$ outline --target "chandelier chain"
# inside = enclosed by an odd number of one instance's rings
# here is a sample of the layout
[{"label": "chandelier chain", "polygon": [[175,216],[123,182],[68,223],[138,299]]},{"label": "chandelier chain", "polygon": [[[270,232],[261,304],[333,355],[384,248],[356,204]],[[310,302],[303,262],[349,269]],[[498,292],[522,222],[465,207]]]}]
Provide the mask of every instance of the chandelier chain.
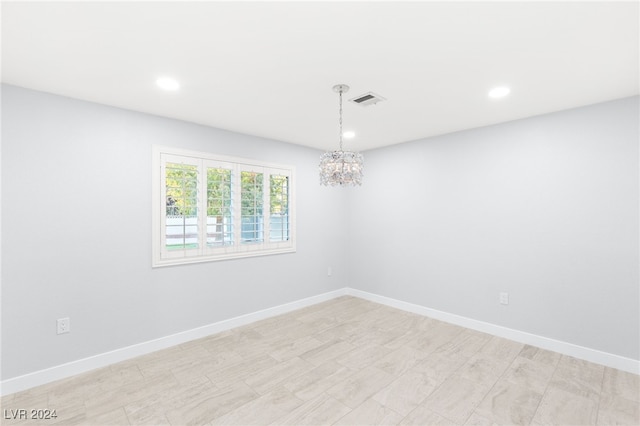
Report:
[{"label": "chandelier chain", "polygon": [[342,87],[339,91],[339,135],[340,151],[343,151],[343,122],[342,115],[343,117],[342,102],[342,96],[343,92]]}]

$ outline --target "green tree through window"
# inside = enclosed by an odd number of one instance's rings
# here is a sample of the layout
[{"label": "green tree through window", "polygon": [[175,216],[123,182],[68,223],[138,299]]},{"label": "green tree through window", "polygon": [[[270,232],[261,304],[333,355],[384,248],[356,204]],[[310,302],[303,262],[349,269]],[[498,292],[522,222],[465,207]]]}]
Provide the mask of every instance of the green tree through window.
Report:
[{"label": "green tree through window", "polygon": [[165,172],[167,225],[166,226],[166,245],[169,250],[194,248],[198,247],[198,225],[197,221],[198,209],[198,173],[197,166],[185,164],[167,163]]},{"label": "green tree through window", "polygon": [[241,200],[242,210],[241,214],[242,220],[242,242],[262,242],[264,238],[263,233],[263,228],[264,224],[263,217],[263,174],[249,171],[241,171]]},{"label": "green tree through window", "polygon": [[233,243],[233,219],[232,196],[232,170],[221,168],[207,168],[207,244],[212,245],[228,245]]},{"label": "green tree through window", "polygon": [[287,241],[289,237],[289,176],[271,175],[270,180],[270,241]]}]

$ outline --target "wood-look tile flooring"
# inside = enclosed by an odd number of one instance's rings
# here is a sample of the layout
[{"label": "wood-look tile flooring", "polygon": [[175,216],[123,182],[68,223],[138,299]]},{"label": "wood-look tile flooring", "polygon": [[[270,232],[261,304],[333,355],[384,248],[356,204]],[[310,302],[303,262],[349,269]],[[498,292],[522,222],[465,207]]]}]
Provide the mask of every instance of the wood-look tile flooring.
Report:
[{"label": "wood-look tile flooring", "polygon": [[54,420],[18,421],[3,419],[1,424],[126,425],[215,425],[219,424],[348,425],[394,424],[413,425],[571,424],[580,425],[640,424],[639,376],[351,297],[343,297],[333,300],[39,387],[1,398],[3,418],[10,410],[55,409],[58,417]]}]

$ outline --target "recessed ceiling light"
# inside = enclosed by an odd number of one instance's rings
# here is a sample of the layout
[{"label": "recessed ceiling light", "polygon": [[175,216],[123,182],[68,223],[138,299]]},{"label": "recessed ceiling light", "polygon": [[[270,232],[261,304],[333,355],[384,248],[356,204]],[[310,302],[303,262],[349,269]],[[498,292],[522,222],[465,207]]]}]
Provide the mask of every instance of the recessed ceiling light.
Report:
[{"label": "recessed ceiling light", "polygon": [[509,94],[510,93],[510,89],[509,88],[505,86],[500,86],[502,87],[496,87],[492,89],[489,91],[488,96],[492,98],[500,98],[505,96]]},{"label": "recessed ceiling light", "polygon": [[343,137],[347,139],[351,139],[351,138],[355,137],[355,132],[351,131],[346,131],[343,133]]},{"label": "recessed ceiling light", "polygon": [[156,83],[161,89],[170,91],[174,91],[180,89],[180,85],[178,81],[172,78],[168,77],[161,77],[156,80]]}]

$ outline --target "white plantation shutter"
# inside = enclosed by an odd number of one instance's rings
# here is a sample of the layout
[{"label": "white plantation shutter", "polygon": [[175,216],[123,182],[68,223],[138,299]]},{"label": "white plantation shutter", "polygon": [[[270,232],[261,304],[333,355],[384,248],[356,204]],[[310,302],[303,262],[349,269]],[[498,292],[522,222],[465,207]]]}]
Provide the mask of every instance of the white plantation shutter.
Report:
[{"label": "white plantation shutter", "polygon": [[181,157],[164,154],[162,164],[162,200],[164,200],[164,213],[162,217],[162,244],[164,248],[161,255],[166,259],[178,258],[198,255],[201,242],[200,236],[199,203],[200,172],[198,162],[188,157]]},{"label": "white plantation shutter", "polygon": [[234,186],[235,174],[235,167],[234,163],[206,160],[204,164],[207,176],[206,185],[203,189],[203,196],[206,201],[206,210],[204,214],[204,220],[206,224],[206,240],[205,255],[224,255],[234,252],[236,222],[234,218],[236,191]]},{"label": "white plantation shutter", "polygon": [[290,186],[291,176],[284,170],[271,169],[269,172],[269,189],[270,193],[269,200],[269,241],[272,245],[279,246],[286,246],[291,238],[291,197]]},{"label": "white plantation shutter", "polygon": [[294,203],[293,190],[294,168],[289,166],[279,166],[245,159],[217,156],[211,154],[154,147],[153,202],[153,266],[160,266],[227,259],[231,258],[291,252],[295,251]]}]

